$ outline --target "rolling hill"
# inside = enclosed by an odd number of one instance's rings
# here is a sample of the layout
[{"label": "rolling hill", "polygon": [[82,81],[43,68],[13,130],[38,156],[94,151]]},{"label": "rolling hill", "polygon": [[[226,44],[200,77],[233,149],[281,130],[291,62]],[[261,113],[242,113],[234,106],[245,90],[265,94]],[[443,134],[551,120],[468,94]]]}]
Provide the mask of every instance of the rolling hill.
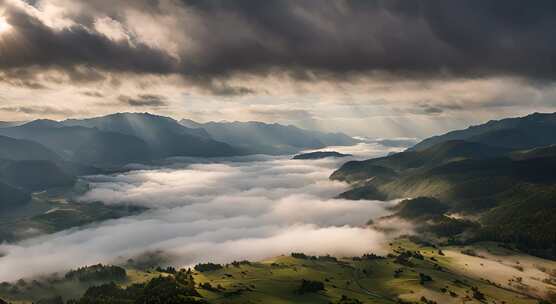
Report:
[{"label": "rolling hill", "polygon": [[[457,213],[473,219],[481,228],[470,238],[476,240],[483,239],[516,243],[524,250],[541,256],[556,257],[556,153],[553,146],[530,147],[537,143],[551,143],[550,136],[545,139],[520,138],[524,132],[531,132],[528,128],[533,125],[544,130],[538,134],[548,134],[554,130],[549,127],[552,122],[552,114],[534,114],[523,118],[526,122],[514,119],[492,122],[485,124],[490,131],[480,134],[478,127],[470,128],[470,132],[460,131],[454,132],[445,137],[435,137],[403,152],[375,159],[348,162],[331,175],[331,179],[345,181],[352,185],[352,189],[342,193],[341,197],[349,199],[375,199],[380,200],[421,197],[435,199],[448,206],[447,213]],[[506,140],[493,135],[500,132],[511,133],[507,138],[515,136],[522,139],[511,139],[517,143],[511,147]],[[471,133],[470,140],[452,139]],[[473,141],[479,138],[489,138],[488,145],[479,141]],[[501,132],[502,126],[517,129],[514,135],[510,129]],[[513,149],[517,147],[527,147],[527,150]]]},{"label": "rolling hill", "polygon": [[[351,257],[313,256],[299,252],[258,261],[237,261],[227,264],[206,263],[187,269],[180,269],[154,259],[145,265],[133,259],[121,265],[85,265],[61,275],[47,275],[31,280],[4,283],[0,285],[0,298],[18,303],[69,303],[73,304],[106,303],[311,303],[317,304],[408,303],[440,303],[447,304],[470,303],[498,303],[531,304],[551,303],[556,294],[545,292],[551,289],[553,276],[550,271],[555,266],[555,262],[527,256],[491,243],[481,243],[474,246],[458,247],[441,247],[434,245],[416,244],[404,238],[390,243],[386,257],[371,253]],[[537,280],[525,277],[518,281],[507,279],[517,276],[521,277],[524,273],[534,273]],[[519,257],[521,264],[514,264]]]}]

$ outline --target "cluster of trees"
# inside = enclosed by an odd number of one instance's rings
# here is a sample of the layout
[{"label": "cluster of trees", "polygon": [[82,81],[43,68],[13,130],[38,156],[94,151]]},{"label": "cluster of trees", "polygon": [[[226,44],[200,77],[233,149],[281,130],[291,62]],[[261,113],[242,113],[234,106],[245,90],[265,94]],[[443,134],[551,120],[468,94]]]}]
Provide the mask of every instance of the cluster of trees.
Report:
[{"label": "cluster of trees", "polygon": [[350,298],[344,295],[342,295],[342,297],[337,301],[333,303],[336,304],[362,304],[364,303],[358,300],[359,299]]},{"label": "cluster of trees", "polygon": [[483,301],[487,299],[486,298],[484,294],[477,288],[479,287],[472,287],[472,292],[473,298],[479,301]]},{"label": "cluster of trees", "polygon": [[424,260],[424,256],[418,252],[416,251],[412,251],[408,250],[402,252],[398,255],[394,257],[396,263],[410,267],[414,267],[415,266],[411,259]]},{"label": "cluster of trees", "polygon": [[199,285],[200,288],[210,291],[215,292],[220,292],[225,290],[225,289],[222,285],[218,284],[217,286],[213,286],[210,282],[204,282]]},{"label": "cluster of trees", "polygon": [[240,267],[242,265],[251,265],[252,263],[246,260],[241,260],[243,261],[234,261],[230,264],[235,267]]},{"label": "cluster of trees", "polygon": [[425,296],[422,296],[420,299],[421,302],[425,304],[437,304],[437,302],[426,298]]},{"label": "cluster of trees", "polygon": [[367,253],[369,254],[365,254],[360,257],[353,257],[352,260],[357,261],[365,261],[378,260],[385,259],[385,257],[377,255],[373,253]]},{"label": "cluster of trees", "polygon": [[296,293],[301,294],[308,293],[312,293],[324,290],[324,283],[320,281],[307,280],[303,279],[300,286],[296,291]]},{"label": "cluster of trees", "polygon": [[301,259],[316,260],[320,261],[337,262],[337,258],[329,255],[321,256],[315,256],[307,255],[303,253],[296,252],[292,252],[290,256],[294,258]]},{"label": "cluster of trees", "polygon": [[224,267],[220,264],[210,263],[201,263],[194,266],[194,268],[196,271],[203,272],[214,271],[219,270],[223,268]]},{"label": "cluster of trees", "polygon": [[155,270],[162,273],[175,274],[177,273],[177,270],[174,268],[176,267],[168,266],[165,268],[161,268],[163,267],[157,266]]},{"label": "cluster of trees", "polygon": [[126,288],[119,287],[113,282],[97,286],[90,287],[80,299],[67,301],[67,304],[160,304],[205,304],[206,302],[198,293],[195,288],[195,283],[190,270],[181,270],[172,275],[159,277],[151,279],[148,283],[131,285]]},{"label": "cluster of trees", "polygon": [[78,280],[82,282],[99,281],[122,281],[127,278],[127,274],[125,269],[119,266],[96,264],[98,265],[87,266],[79,268],[75,270],[69,271],[65,276],[66,279],[74,280]]},{"label": "cluster of trees", "polygon": [[420,284],[423,285],[427,282],[433,281],[432,277],[428,275],[423,273],[419,273]]}]

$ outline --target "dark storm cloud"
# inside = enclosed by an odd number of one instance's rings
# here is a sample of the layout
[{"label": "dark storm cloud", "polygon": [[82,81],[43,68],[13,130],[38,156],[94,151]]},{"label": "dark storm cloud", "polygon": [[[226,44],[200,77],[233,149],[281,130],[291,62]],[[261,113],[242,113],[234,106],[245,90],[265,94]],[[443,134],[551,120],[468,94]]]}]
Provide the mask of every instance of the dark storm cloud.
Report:
[{"label": "dark storm cloud", "polygon": [[165,97],[158,95],[145,94],[143,95],[139,95],[134,98],[128,96],[122,95],[117,98],[123,104],[131,106],[140,107],[158,107],[167,106],[168,104]]},{"label": "dark storm cloud", "polygon": [[[413,114],[426,115],[436,115],[441,114],[447,112],[456,111],[460,111],[464,109],[464,107],[458,104],[454,103],[420,103],[410,108],[408,112]],[[484,107],[484,105],[480,104],[479,107]]]},{"label": "dark storm cloud", "polygon": [[0,70],[0,81],[11,85],[17,87],[22,87],[35,90],[36,89],[44,89],[48,88],[36,77],[36,74],[27,69],[9,69],[11,70],[4,71]]},{"label": "dark storm cloud", "polygon": [[38,82],[28,79],[23,79],[11,78],[4,76],[0,75],[0,82],[4,82],[17,87],[22,87],[35,90],[41,89],[45,89],[48,87]]},{"label": "dark storm cloud", "polygon": [[[152,48],[138,42],[114,41],[84,27],[74,26],[60,30],[52,30],[36,19],[19,11],[11,10],[7,18],[19,35],[25,39],[25,52],[21,52],[21,45],[14,44],[5,51],[0,59],[0,67],[5,68],[37,65],[56,66],[71,70],[73,65],[86,65],[104,70],[164,74],[177,73],[182,74],[202,84],[208,84],[213,77],[225,77],[240,73],[267,74],[278,70],[287,72],[294,78],[300,75],[312,75],[308,79],[323,77],[341,77],[378,71],[390,73],[395,76],[432,77],[444,76],[467,77],[514,75],[530,78],[553,80],[556,76],[556,6],[553,1],[524,2],[519,0],[496,1],[492,0],[429,0],[307,1],[182,0],[174,11],[164,10],[161,1],[123,1],[108,9],[104,1],[93,1],[83,5],[93,7],[96,15],[104,9],[111,16],[123,16],[115,10],[136,9],[148,10],[149,14],[175,18],[184,27],[171,29],[176,36],[187,37],[195,48],[189,49],[184,45],[178,52],[180,59],[176,60],[165,51]],[[217,95],[241,95],[251,93],[242,88],[222,87],[212,91]],[[79,16],[78,20],[90,19],[85,24],[89,25],[95,16],[88,16],[85,9]],[[199,18],[188,23],[183,20],[192,15]],[[190,14],[184,14],[182,9],[188,10]]]},{"label": "dark storm cloud", "polygon": [[214,95],[219,96],[240,96],[247,95],[255,93],[255,91],[249,88],[240,86],[233,86],[228,84],[224,82],[215,83],[211,81],[207,81],[200,83],[207,91]]},{"label": "dark storm cloud", "polygon": [[364,72],[372,70],[381,70],[400,75],[433,75],[454,74],[460,76],[474,76],[512,74],[543,78],[553,78],[556,61],[556,6],[553,1],[524,2],[517,0],[504,1],[484,0],[459,1],[455,0],[411,1],[398,0],[388,1],[273,1],[255,2],[246,0],[232,1],[209,1],[183,0],[185,4],[197,9],[206,17],[213,17],[224,12],[240,16],[256,31],[256,35],[244,37],[241,43],[233,43],[234,39],[219,39],[225,35],[235,36],[234,27],[229,27],[218,22],[209,24],[209,32],[217,32],[206,39],[199,70],[221,73],[241,69],[264,69],[275,66],[309,69],[341,75],[348,72]]},{"label": "dark storm cloud", "polygon": [[[38,19],[20,10],[13,8],[8,8],[6,15],[7,22],[11,25],[13,31],[2,44],[2,55],[0,59],[0,68],[4,69],[39,66],[52,67],[60,67],[71,73],[72,78],[101,78],[100,74],[90,73],[96,68],[108,70],[128,72],[169,73],[175,65],[175,60],[162,51],[154,49],[137,42],[133,45],[126,41],[118,42],[111,40],[105,36],[91,31],[81,26],[72,26],[59,30],[55,30],[45,25]],[[91,66],[85,74],[81,71],[74,68],[79,65]]]}]

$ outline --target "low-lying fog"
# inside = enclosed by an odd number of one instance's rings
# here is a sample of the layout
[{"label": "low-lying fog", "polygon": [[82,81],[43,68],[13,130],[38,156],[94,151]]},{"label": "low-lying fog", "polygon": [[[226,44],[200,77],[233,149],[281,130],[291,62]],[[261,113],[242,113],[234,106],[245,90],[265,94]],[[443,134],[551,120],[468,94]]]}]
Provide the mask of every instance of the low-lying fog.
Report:
[{"label": "low-lying fog", "polygon": [[[347,189],[347,184],[327,180],[329,175],[348,159],[292,160],[287,157],[254,156],[231,159],[206,161],[179,159],[171,160],[164,167],[143,169],[116,175],[87,177],[91,184],[91,189],[79,199],[84,202],[101,201],[107,204],[125,204],[145,206],[150,209],[141,215],[114,220],[33,239],[16,244],[1,245],[0,250],[4,255],[0,260],[0,281],[54,272],[100,262],[109,263],[149,252],[163,250],[173,265],[182,266],[209,261],[221,263],[244,259],[257,260],[293,252],[350,256],[371,252],[381,253],[386,238],[382,233],[362,226],[370,219],[386,214],[385,207],[391,203],[334,199],[336,195]],[[367,158],[382,155],[394,150],[377,144],[361,144],[353,147],[331,148],[337,151],[354,154],[356,158]]]}]

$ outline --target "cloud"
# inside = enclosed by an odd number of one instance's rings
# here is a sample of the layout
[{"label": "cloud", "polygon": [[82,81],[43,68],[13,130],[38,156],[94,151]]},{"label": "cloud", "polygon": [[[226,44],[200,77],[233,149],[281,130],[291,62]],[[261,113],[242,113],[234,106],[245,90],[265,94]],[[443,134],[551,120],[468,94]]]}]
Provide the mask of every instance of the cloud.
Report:
[{"label": "cloud", "polygon": [[61,68],[70,73],[75,72],[75,68],[86,65],[92,69],[96,68],[109,71],[145,73],[152,73],[156,74],[172,72],[176,60],[160,50],[148,46],[143,43],[136,41],[133,45],[127,41],[114,41],[106,36],[78,24],[60,29],[51,28],[38,18],[23,10],[9,5],[4,13],[7,21],[13,29],[4,37],[0,37],[2,41],[2,57],[0,57],[0,68],[5,69],[40,66]]},{"label": "cloud", "polygon": [[[354,135],[380,137],[425,137],[493,119],[525,115],[534,111],[553,112],[555,108],[556,84],[553,71],[554,29],[554,4],[546,1],[536,1],[524,5],[519,1],[406,1],[402,0],[286,1],[269,0],[264,5],[243,1],[207,1],[141,0],[103,1],[37,0],[30,6],[19,0],[1,0],[0,13],[12,24],[10,30],[0,35],[0,94],[7,106],[26,106],[84,107],[92,115],[135,110],[139,107],[115,100],[122,94],[134,100],[145,94],[167,96],[167,106],[151,107],[150,111],[176,118],[187,116],[200,121],[221,120],[260,120],[290,124],[327,131],[341,131]],[[2,120],[26,120],[32,117],[12,112],[2,112]],[[99,90],[107,99],[97,102],[80,92]]]},{"label": "cloud", "polygon": [[[553,58],[556,10],[551,0],[534,1],[525,5],[519,0],[499,1],[416,0],[370,1],[292,1],[272,0],[259,3],[244,0],[234,1],[211,0],[153,1],[122,1],[115,5],[107,5],[105,1],[97,0],[68,4],[60,0],[53,0],[48,3],[64,13],[42,18],[30,14],[47,5],[45,1],[37,1],[33,8],[21,9],[22,5],[7,10],[7,19],[14,30],[0,60],[0,67],[57,66],[67,70],[76,65],[86,65],[103,70],[161,74],[180,74],[206,85],[216,78],[227,78],[239,73],[265,75],[283,70],[293,78],[308,81],[330,77],[337,79],[380,71],[399,77],[442,78],[449,76],[466,77],[513,75],[529,78],[554,80]],[[249,93],[243,89],[223,87],[214,91],[225,95]],[[57,17],[68,25],[64,27],[48,26]],[[147,24],[150,31],[141,31]],[[170,28],[173,35],[166,34]]]},{"label": "cloud", "polygon": [[208,92],[214,95],[219,96],[242,96],[256,93],[256,91],[252,89],[246,87],[240,86],[233,86],[221,81],[219,82],[210,81],[206,82],[199,82],[200,86],[204,88]]},{"label": "cloud", "polygon": [[137,107],[160,107],[167,106],[168,104],[165,97],[160,95],[143,94],[133,98],[128,96],[122,95],[118,97],[119,102],[126,105]]},{"label": "cloud", "polygon": [[[0,281],[59,271],[85,264],[115,261],[141,255],[147,252],[164,252],[171,264],[185,266],[207,261],[226,262],[242,259],[258,260],[298,250],[312,254],[331,254],[345,256],[359,255],[369,252],[384,253],[389,235],[364,227],[367,220],[388,214],[385,208],[393,204],[373,201],[352,201],[332,198],[347,188],[346,184],[327,180],[329,175],[339,165],[340,160],[299,161],[278,157],[249,156],[220,161],[192,159],[157,168],[107,176],[90,176],[91,188],[80,200],[85,203],[101,200],[108,204],[129,204],[145,206],[151,209],[140,215],[105,222],[80,229],[73,229],[15,244],[0,245],[0,251],[6,255],[0,259]],[[375,156],[385,153],[375,148],[367,153]]]},{"label": "cloud", "polygon": [[49,88],[45,84],[36,77],[35,73],[31,73],[31,72],[25,69],[13,69],[6,71],[0,71],[0,82],[3,82],[15,87],[19,87],[34,90],[44,89]]},{"label": "cloud", "polygon": [[101,93],[96,91],[85,91],[81,93],[82,95],[90,97],[101,98],[105,96]]},{"label": "cloud", "polygon": [[418,143],[420,139],[414,138],[389,138],[387,139],[378,139],[374,140],[381,145],[388,147],[393,147],[408,148]]},{"label": "cloud", "polygon": [[190,33],[199,48],[199,64],[194,65],[196,70],[212,73],[226,73],[238,70],[251,71],[267,71],[278,66],[292,71],[292,75],[308,75],[297,71],[317,71],[310,76],[320,77],[329,73],[339,77],[354,72],[384,71],[403,76],[444,77],[451,74],[462,76],[507,75],[519,75],[536,78],[554,78],[552,52],[556,45],[553,40],[556,10],[550,0],[541,1],[525,5],[518,0],[505,1],[502,5],[497,1],[379,1],[344,1],[340,2],[288,1],[273,0],[257,4],[247,1],[208,1],[182,0],[183,3],[205,19],[219,21],[207,23],[196,32]]},{"label": "cloud", "polygon": [[296,109],[284,109],[273,107],[266,107],[264,108],[254,108],[248,109],[249,113],[256,116],[261,117],[266,120],[275,120],[273,121],[280,120],[310,120],[314,119],[312,113],[306,110]]},{"label": "cloud", "polygon": [[[421,103],[416,106],[409,109],[409,113],[420,115],[436,115],[441,114],[447,111],[461,111],[465,108],[457,104],[429,103]],[[479,105],[482,106],[484,105]]]},{"label": "cloud", "polygon": [[0,111],[16,113],[30,114],[35,115],[73,115],[77,113],[70,109],[53,107],[49,106],[15,106],[13,107],[0,107]]}]

